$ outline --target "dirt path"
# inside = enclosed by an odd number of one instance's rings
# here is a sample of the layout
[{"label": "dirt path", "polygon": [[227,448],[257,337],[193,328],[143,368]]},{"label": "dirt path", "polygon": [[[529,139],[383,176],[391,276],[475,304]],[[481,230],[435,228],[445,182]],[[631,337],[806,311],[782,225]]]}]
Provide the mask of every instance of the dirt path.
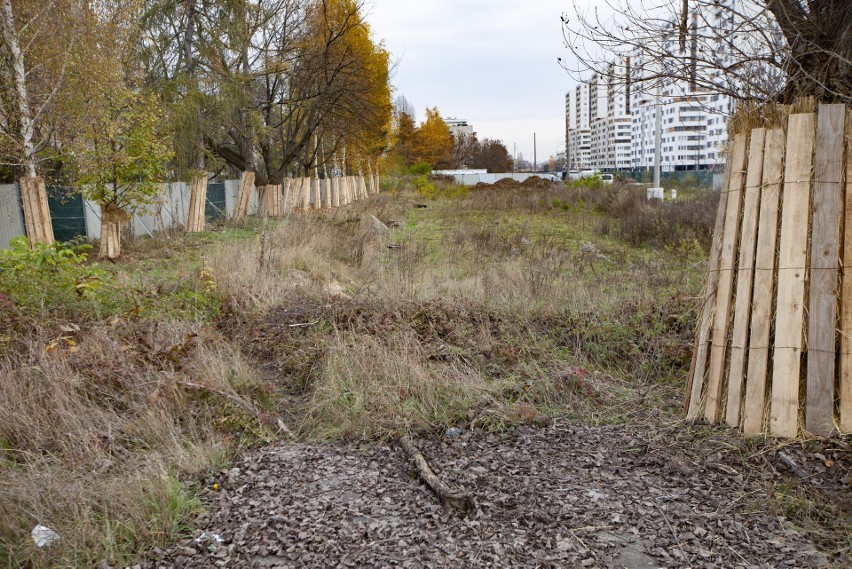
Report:
[{"label": "dirt path", "polygon": [[[820,546],[795,529],[766,495],[767,482],[796,478],[767,453],[750,453],[742,443],[706,428],[630,426],[592,428],[572,427],[558,420],[545,429],[523,428],[502,435],[471,431],[447,440],[417,441],[434,468],[445,479],[475,494],[477,510],[467,517],[442,508],[427,489],[415,479],[400,449],[384,446],[285,444],[261,449],[243,456],[234,467],[207,482],[221,485],[211,496],[210,512],[201,519],[195,538],[167,551],[156,551],[144,567],[595,567],[821,567],[850,561],[819,552]],[[849,480],[849,441],[838,441],[839,459],[808,483],[843,484]],[[797,454],[804,468],[815,469],[820,460]]]}]

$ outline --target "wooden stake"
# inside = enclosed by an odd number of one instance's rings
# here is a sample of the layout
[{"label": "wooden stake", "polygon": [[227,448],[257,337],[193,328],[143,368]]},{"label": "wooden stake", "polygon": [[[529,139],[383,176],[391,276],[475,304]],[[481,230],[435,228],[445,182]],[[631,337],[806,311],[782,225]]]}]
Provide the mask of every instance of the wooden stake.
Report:
[{"label": "wooden stake", "polygon": [[730,183],[732,163],[728,162],[725,174],[725,181],[722,188],[718,205],[708,266],[708,274],[704,294],[704,301],[697,333],[689,377],[689,383],[686,390],[685,410],[689,419],[695,419],[700,413],[701,396],[704,383],[707,360],[710,346],[710,341],[719,275],[719,268],[728,194],[727,189]]},{"label": "wooden stake", "polygon": [[814,170],[813,227],[811,247],[807,373],[806,430],[816,435],[827,436],[834,430],[834,385],[835,371],[838,264],[840,252],[840,226],[842,203],[841,187],[843,171],[843,143],[846,109],[844,104],[822,105],[818,107]]},{"label": "wooden stake", "polygon": [[752,306],[745,399],[743,407],[742,431],[747,436],[756,436],[763,428],[768,368],[769,348],[775,280],[775,260],[778,231],[778,219],[782,180],[785,137],[782,129],[773,129],[767,133],[763,166],[763,185],[761,194]]},{"label": "wooden stake", "polygon": [[734,321],[732,333],[730,361],[728,379],[728,393],[726,409],[726,422],[729,427],[739,426],[744,378],[746,349],[752,297],[752,289],[757,238],[758,220],[765,138],[766,132],[762,127],[751,131],[747,174],[744,195],[743,212],[737,278],[736,300],[734,306]]},{"label": "wooden stake", "polygon": [[705,418],[711,422],[716,422],[719,417],[730,323],[730,312],[735,271],[734,273],[739,233],[739,223],[742,200],[743,186],[745,179],[745,159],[747,138],[744,133],[735,136],[730,184],[728,190],[725,225],[722,244],[715,312],[714,317],[705,409]]},{"label": "wooden stake", "polygon": [[803,342],[804,309],[811,181],[815,132],[814,114],[794,114],[789,117],[783,197],[782,223],[779,249],[777,309],[770,416],[770,432],[777,436],[791,438],[797,436],[798,422],[800,371]]},{"label": "wooden stake", "polygon": [[845,433],[852,433],[852,109],[847,114],[845,131],[846,145],[845,215],[844,234],[841,309],[841,343],[840,366],[839,398],[840,408],[840,430]]}]

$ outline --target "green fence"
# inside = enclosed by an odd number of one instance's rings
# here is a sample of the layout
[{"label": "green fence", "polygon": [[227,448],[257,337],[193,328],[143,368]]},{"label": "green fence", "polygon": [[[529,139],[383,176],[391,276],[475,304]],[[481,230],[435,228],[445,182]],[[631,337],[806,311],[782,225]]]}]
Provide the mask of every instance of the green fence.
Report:
[{"label": "green fence", "polygon": [[54,237],[58,241],[68,241],[81,236],[86,237],[85,205],[81,194],[72,188],[57,186],[46,187]]},{"label": "green fence", "polygon": [[207,191],[207,198],[205,206],[205,219],[210,222],[225,219],[226,215],[225,183],[209,183]]}]

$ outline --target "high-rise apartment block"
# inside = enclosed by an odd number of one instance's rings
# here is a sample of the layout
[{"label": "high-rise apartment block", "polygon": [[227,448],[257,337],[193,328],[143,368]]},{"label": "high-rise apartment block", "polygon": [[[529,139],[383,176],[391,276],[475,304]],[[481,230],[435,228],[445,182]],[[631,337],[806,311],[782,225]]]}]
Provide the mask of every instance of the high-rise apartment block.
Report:
[{"label": "high-rise apartment block", "polygon": [[[693,15],[689,32],[702,41],[687,41],[688,49],[711,50],[718,63],[715,70],[677,67],[677,72],[658,73],[661,61],[648,61],[640,52],[619,58],[600,74],[594,74],[566,94],[566,143],[568,167],[572,169],[623,170],[644,170],[653,168],[655,156],[657,106],[661,114],[661,166],[663,171],[689,171],[713,169],[724,163],[723,147],[727,140],[726,118],[735,112],[735,100],[721,91],[730,91],[730,78],[720,70],[728,63],[733,45],[740,58],[743,53],[761,51],[757,41],[747,35],[738,36],[738,20],[759,14],[751,0],[720,0],[705,13]],[[673,23],[671,39],[661,43],[662,51],[678,52],[678,40]],[[710,82],[722,87],[718,91],[708,88],[707,81],[697,82],[695,74],[709,72]],[[767,21],[767,33],[774,33],[772,23]],[[718,45],[713,46],[713,38],[718,38]]]}]

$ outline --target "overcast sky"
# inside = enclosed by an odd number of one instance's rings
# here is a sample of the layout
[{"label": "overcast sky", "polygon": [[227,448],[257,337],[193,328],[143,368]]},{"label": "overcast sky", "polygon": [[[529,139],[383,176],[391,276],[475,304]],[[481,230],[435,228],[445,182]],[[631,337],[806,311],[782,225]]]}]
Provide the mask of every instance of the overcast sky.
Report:
[{"label": "overcast sky", "polygon": [[367,18],[377,39],[382,39],[398,64],[392,81],[398,95],[404,95],[416,109],[418,122],[423,120],[425,107],[437,106],[443,117],[465,118],[472,124],[480,139],[489,138],[501,140],[512,154],[514,143],[529,161],[533,156],[533,132],[537,133],[538,161],[542,162],[563,148],[565,136],[564,95],[574,82],[557,62],[557,57],[568,57],[568,51],[563,48],[560,15],[573,9],[571,0],[370,0]]}]

